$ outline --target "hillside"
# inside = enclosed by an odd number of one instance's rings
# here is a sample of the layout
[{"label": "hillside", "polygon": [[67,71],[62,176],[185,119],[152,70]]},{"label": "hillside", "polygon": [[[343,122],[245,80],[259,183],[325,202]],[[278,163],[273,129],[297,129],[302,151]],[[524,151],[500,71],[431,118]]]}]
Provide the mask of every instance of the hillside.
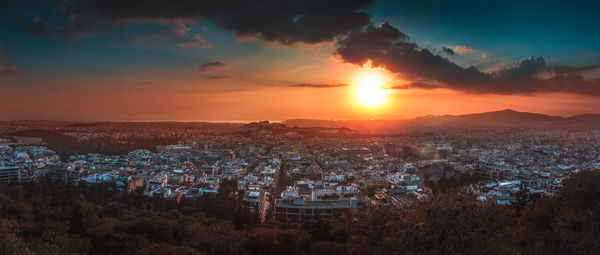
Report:
[{"label": "hillside", "polygon": [[7,134],[5,135],[11,136],[15,136],[32,137],[41,138],[43,142],[50,144],[60,143],[64,144],[65,143],[75,143],[76,139],[68,135],[51,131],[39,129],[29,130],[19,131]]},{"label": "hillside", "polygon": [[413,129],[445,126],[458,127],[521,127],[544,126],[550,127],[563,125],[567,125],[571,126],[575,125],[584,127],[600,125],[600,114],[586,114],[578,115],[566,118],[562,117],[536,113],[520,112],[510,109],[472,114],[456,115],[428,115],[412,119],[400,120],[323,120],[301,119],[291,119],[283,122],[285,125],[295,127],[346,127],[361,130],[367,129],[372,130],[391,130],[401,128]]},{"label": "hillside", "polygon": [[414,124],[425,125],[430,125],[434,126],[439,125],[453,125],[502,126],[521,126],[535,124],[556,124],[564,121],[564,117],[546,115],[537,113],[519,112],[509,109],[499,111],[461,115],[430,115],[416,118],[410,122]]}]

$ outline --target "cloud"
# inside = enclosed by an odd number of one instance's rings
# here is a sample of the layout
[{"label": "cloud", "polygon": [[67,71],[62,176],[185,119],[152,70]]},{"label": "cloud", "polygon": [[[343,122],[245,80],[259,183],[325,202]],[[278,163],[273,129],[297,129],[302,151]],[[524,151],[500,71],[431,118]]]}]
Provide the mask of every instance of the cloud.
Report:
[{"label": "cloud", "polygon": [[596,65],[578,66],[575,67],[571,66],[563,66],[555,67],[554,70],[555,72],[563,74],[568,73],[578,73],[586,71],[590,71],[593,70],[600,69],[600,64],[594,64]]},{"label": "cloud", "polygon": [[442,49],[443,52],[449,55],[453,55],[455,54],[454,50],[445,46]]},{"label": "cloud", "polygon": [[[554,72],[554,68],[547,66],[543,57],[531,57],[517,62],[512,67],[491,73],[483,72],[472,66],[462,67],[453,62],[409,41],[407,36],[388,23],[384,23],[377,27],[371,25],[360,31],[352,32],[349,36],[338,41],[336,45],[335,53],[344,62],[362,65],[370,61],[373,67],[382,67],[410,81],[431,81],[443,88],[472,93],[517,94],[524,94],[528,95],[546,92],[560,92],[600,97],[600,80],[590,80],[577,73]],[[553,77],[542,79],[537,75],[549,70],[555,73]],[[586,69],[592,67],[563,67],[556,70],[577,70]],[[457,51],[456,47],[452,50]]]},{"label": "cloud", "polygon": [[211,61],[213,62],[209,62],[199,65],[198,67],[199,71],[203,72],[206,71],[221,68],[223,68],[227,66],[224,62],[218,61]]},{"label": "cloud", "polygon": [[59,24],[54,24],[48,22],[38,15],[32,15],[26,14],[24,18],[29,21],[24,30],[28,35],[40,37],[51,37],[56,36],[63,37],[69,40],[79,37],[89,36],[92,32],[99,33],[103,33],[105,29],[112,25],[83,10],[80,1],[73,1],[77,4],[72,4],[71,1],[65,0],[51,0],[46,2],[53,5],[63,19],[63,21]]},{"label": "cloud", "polygon": [[13,68],[8,67],[6,64],[2,63],[0,63],[0,76],[13,75],[17,74],[21,74],[22,73],[19,69]]},{"label": "cloud", "polygon": [[228,77],[222,76],[209,76],[204,78],[206,79],[204,80],[218,80],[225,79]]},{"label": "cloud", "polygon": [[210,43],[209,45],[199,34],[195,34],[194,36],[190,37],[182,38],[178,40],[175,41],[175,43],[182,46],[199,45],[206,48],[206,47],[210,47]]},{"label": "cloud", "polygon": [[453,51],[460,54],[469,53],[474,51],[474,49],[470,47],[462,45],[457,45],[452,48]]},{"label": "cloud", "polygon": [[154,83],[151,81],[140,81],[142,82],[137,82],[137,84],[144,85],[149,85]]},{"label": "cloud", "polygon": [[0,76],[13,75],[17,74],[21,74],[22,73],[19,69],[11,68],[7,67],[6,65],[0,64]]},{"label": "cloud", "polygon": [[266,41],[277,42],[284,44],[292,44],[300,42],[313,44],[330,41],[351,31],[361,28],[370,22],[370,16],[363,11],[371,5],[374,0],[335,0],[331,1],[309,0],[302,1],[290,0],[275,0],[241,1],[230,0],[218,1],[201,1],[179,0],[166,1],[160,0],[150,0],[142,2],[131,0],[66,0],[64,1],[53,1],[55,7],[63,17],[62,21],[51,24],[42,20],[34,18],[26,29],[30,35],[47,36],[55,35],[71,37],[91,33],[103,28],[127,24],[134,22],[173,22],[177,23],[184,22],[211,21],[218,27],[231,31],[240,37],[255,37]]},{"label": "cloud", "polygon": [[[344,62],[362,65],[370,59],[374,67],[383,67],[409,81],[425,81],[443,88],[473,93],[518,94],[534,94],[544,92],[561,92],[587,95],[600,96],[600,80],[585,78],[581,71],[596,69],[595,65],[589,66],[548,66],[542,57],[532,57],[517,62],[511,67],[489,72],[482,71],[472,66],[464,67],[410,41],[408,36],[388,23],[375,26],[370,23],[370,16],[364,11],[371,6],[373,0],[336,0],[332,1],[308,0],[206,1],[176,0],[169,1],[157,0],[137,1],[129,0],[49,0],[61,16],[47,19],[34,15],[29,16],[24,25],[27,33],[34,36],[60,36],[68,38],[77,38],[96,35],[133,23],[150,23],[160,26],[170,24],[166,29],[153,35],[183,46],[190,45],[208,45],[200,35],[191,31],[185,24],[206,21],[214,23],[216,27],[229,30],[239,37],[251,37],[282,44],[336,42],[335,53]],[[481,53],[466,45],[455,45],[441,50],[449,55],[451,50],[456,54],[472,55]],[[201,72],[225,66],[222,62],[216,61],[198,66]],[[305,84],[297,87],[329,87],[324,84]],[[541,78],[541,72],[552,73],[549,77]],[[5,66],[5,74],[16,71]],[[479,59],[488,59],[487,53],[482,53]],[[414,87],[428,88],[422,84],[415,83]]]},{"label": "cloud", "polygon": [[2,45],[0,42],[0,76],[4,76],[20,74],[23,73],[18,69],[9,67],[6,61],[5,53],[2,47]]},{"label": "cloud", "polygon": [[420,89],[431,90],[433,89],[444,88],[440,85],[432,83],[418,82],[413,82],[407,85],[400,85],[391,87],[391,89],[410,89],[415,88]]},{"label": "cloud", "polygon": [[505,81],[513,81],[515,82],[532,78],[537,75],[537,73],[544,71],[546,68],[546,63],[543,57],[537,57],[531,56],[527,59],[524,59],[517,62],[511,68],[499,70],[491,74],[494,76]]},{"label": "cloud", "polygon": [[303,83],[299,84],[292,84],[287,86],[291,87],[310,88],[331,88],[342,87],[346,87],[349,85],[347,84],[316,84],[306,83]]},{"label": "cloud", "polygon": [[151,34],[141,37],[141,39],[154,38],[166,41],[170,41],[178,45],[183,46],[199,45],[203,47],[207,47],[211,46],[197,33],[192,35],[191,28],[184,23],[177,23],[173,24],[158,25]]}]

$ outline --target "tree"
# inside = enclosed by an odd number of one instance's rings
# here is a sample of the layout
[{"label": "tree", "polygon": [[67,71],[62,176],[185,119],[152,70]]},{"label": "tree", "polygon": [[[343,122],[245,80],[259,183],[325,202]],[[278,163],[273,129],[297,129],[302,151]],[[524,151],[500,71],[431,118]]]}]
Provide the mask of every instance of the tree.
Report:
[{"label": "tree", "polygon": [[183,234],[183,244],[205,252],[208,254],[220,254],[218,255],[236,254],[240,254],[239,243],[243,237],[243,233],[236,229],[231,224],[223,223],[208,224],[200,223],[196,223],[191,225],[185,226]]},{"label": "tree", "polygon": [[84,215],[80,203],[75,203],[71,210],[69,223],[70,223],[69,233],[73,235],[76,235],[83,236],[87,233],[85,233],[84,224]]},{"label": "tree", "polygon": [[5,254],[10,254],[25,255],[34,254],[28,248],[26,243],[21,238],[17,236],[19,229],[19,224],[14,221],[2,219],[0,217],[0,253]]},{"label": "tree", "polygon": [[310,241],[310,236],[304,231],[297,229],[287,229],[271,228],[257,227],[249,231],[241,244],[242,249],[251,254],[289,255],[304,254],[308,250]]},{"label": "tree", "polygon": [[573,253],[582,254],[600,254],[600,171],[583,171],[562,182],[563,186],[555,197],[537,199],[533,205],[524,209],[519,220],[520,224],[515,230],[520,249],[524,253],[557,254]]},{"label": "tree", "polygon": [[346,245],[343,243],[324,241],[317,241],[312,245],[310,250],[310,254],[317,255],[334,255],[338,254],[341,255],[346,254]]},{"label": "tree", "polygon": [[186,247],[179,246],[160,243],[158,244],[153,244],[149,246],[142,249],[139,253],[139,254],[144,255],[161,255],[168,254],[189,255],[196,255],[203,254],[193,249]]}]

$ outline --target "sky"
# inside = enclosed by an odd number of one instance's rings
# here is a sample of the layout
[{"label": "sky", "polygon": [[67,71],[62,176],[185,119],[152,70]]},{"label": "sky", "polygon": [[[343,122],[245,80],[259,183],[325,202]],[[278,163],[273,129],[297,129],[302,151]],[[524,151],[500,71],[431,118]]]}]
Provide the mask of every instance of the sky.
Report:
[{"label": "sky", "polygon": [[600,15],[600,1],[394,1],[378,0],[302,1],[284,0],[234,1],[148,0],[143,2],[127,0],[4,0],[0,5],[0,120],[25,119],[98,121],[217,120],[280,120],[296,118],[331,119],[400,119],[432,114],[461,114],[510,109],[564,116],[600,112]]}]

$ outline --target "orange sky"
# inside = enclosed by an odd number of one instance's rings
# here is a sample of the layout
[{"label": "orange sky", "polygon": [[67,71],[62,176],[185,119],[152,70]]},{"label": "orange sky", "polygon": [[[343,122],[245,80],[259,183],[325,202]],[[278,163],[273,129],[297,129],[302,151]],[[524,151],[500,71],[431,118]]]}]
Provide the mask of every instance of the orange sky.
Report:
[{"label": "orange sky", "polygon": [[[442,89],[433,90],[407,89],[390,90],[386,104],[378,108],[368,108],[357,103],[355,92],[361,76],[370,72],[377,72],[386,76],[385,86],[402,85],[402,81],[382,69],[374,70],[343,63],[332,57],[307,59],[314,64],[281,63],[280,68],[247,74],[241,71],[227,79],[204,80],[198,75],[176,77],[139,73],[145,77],[108,78],[86,77],[68,77],[48,79],[45,84],[35,84],[28,86],[4,88],[8,93],[0,93],[0,116],[5,119],[102,120],[260,120],[264,119],[279,120],[294,118],[337,119],[363,119],[370,118],[393,119],[409,118],[429,114],[462,114],[497,110],[509,108],[517,110],[566,116],[587,112],[592,108],[600,109],[600,100],[568,94],[544,94],[536,96],[469,94]],[[350,84],[346,87],[322,88],[289,87],[289,80],[308,83],[315,81],[324,84]],[[153,80],[152,84],[135,84],[140,80]],[[231,74],[232,70],[222,70],[221,72]]]}]

